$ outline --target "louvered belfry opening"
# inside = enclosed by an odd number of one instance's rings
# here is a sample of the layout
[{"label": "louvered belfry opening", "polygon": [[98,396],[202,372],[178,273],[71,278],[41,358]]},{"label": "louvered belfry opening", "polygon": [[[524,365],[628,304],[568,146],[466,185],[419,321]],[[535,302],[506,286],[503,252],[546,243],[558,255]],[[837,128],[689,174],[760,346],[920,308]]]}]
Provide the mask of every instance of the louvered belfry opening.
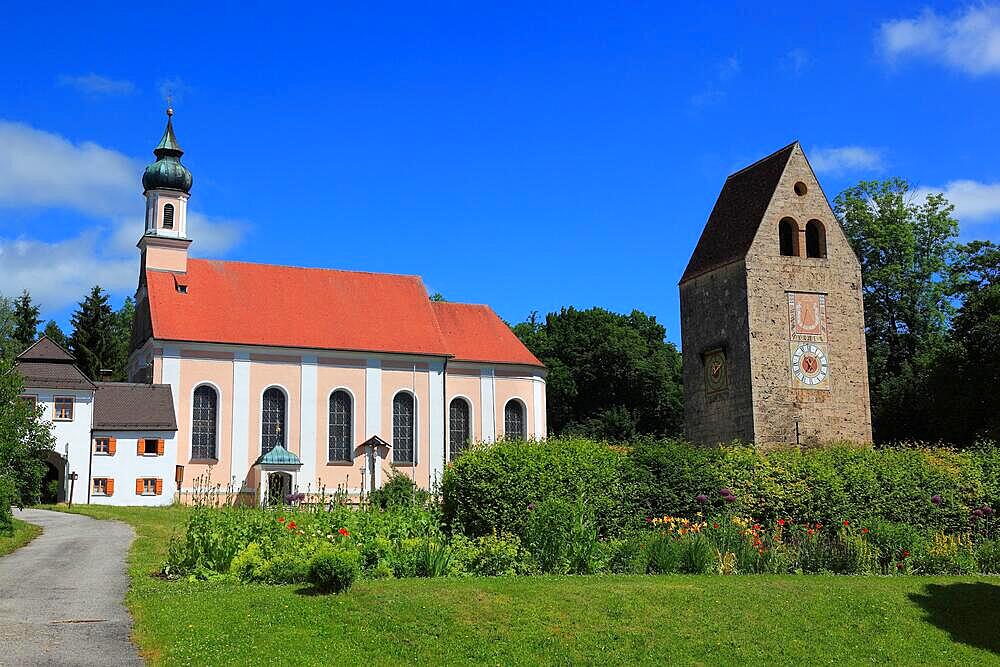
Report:
[{"label": "louvered belfry opening", "polygon": [[165,204],[163,211],[163,229],[173,229],[174,223],[174,206],[171,204]]}]

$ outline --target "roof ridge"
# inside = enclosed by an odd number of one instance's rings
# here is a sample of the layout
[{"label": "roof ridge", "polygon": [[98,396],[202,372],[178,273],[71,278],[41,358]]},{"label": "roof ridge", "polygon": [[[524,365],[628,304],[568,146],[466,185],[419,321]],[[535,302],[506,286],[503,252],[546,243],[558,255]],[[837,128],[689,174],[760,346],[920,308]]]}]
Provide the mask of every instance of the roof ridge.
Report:
[{"label": "roof ridge", "polygon": [[758,160],[753,163],[742,168],[737,171],[730,174],[726,180],[728,180],[747,171],[752,169],[760,164],[769,160],[777,156],[781,153],[792,148],[801,142],[795,140],[787,145]]},{"label": "roof ridge", "polygon": [[237,264],[251,266],[292,269],[306,271],[325,271],[343,273],[366,275],[389,276],[412,278],[417,278],[422,282],[422,276],[418,274],[370,271],[324,267],[311,267],[248,261],[244,260],[234,260],[199,258],[192,258],[187,261],[198,263],[210,263]]}]

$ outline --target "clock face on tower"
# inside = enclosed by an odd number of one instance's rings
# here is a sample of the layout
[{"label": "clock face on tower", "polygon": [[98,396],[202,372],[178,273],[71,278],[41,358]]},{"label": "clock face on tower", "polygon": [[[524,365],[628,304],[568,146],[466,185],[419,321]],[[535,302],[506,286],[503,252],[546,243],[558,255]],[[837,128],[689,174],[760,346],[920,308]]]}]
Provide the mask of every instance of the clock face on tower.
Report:
[{"label": "clock face on tower", "polygon": [[829,374],[829,364],[827,356],[821,346],[811,343],[801,343],[792,345],[791,369],[794,380],[801,386],[805,388],[824,388]]}]

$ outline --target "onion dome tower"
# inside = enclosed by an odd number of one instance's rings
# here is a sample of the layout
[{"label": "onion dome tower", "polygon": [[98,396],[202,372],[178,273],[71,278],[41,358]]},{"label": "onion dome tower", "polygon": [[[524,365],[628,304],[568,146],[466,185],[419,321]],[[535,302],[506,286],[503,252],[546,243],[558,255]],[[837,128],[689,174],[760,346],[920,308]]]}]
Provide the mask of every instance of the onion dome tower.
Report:
[{"label": "onion dome tower", "polygon": [[147,269],[186,273],[187,250],[192,240],[187,236],[186,221],[187,205],[193,181],[192,173],[179,161],[184,152],[178,144],[172,124],[173,108],[166,109],[167,123],[162,137],[153,152],[157,159],[145,168],[142,178],[142,182],[146,204],[145,229],[138,246],[142,252],[142,274]]}]

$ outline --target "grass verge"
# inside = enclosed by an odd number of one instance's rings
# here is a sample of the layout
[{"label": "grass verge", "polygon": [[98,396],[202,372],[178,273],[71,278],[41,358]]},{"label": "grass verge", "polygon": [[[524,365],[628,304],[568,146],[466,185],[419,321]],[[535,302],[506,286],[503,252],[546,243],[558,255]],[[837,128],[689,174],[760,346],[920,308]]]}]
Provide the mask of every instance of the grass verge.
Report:
[{"label": "grass verge", "polygon": [[623,576],[361,581],[346,596],[311,596],[300,586],[245,585],[222,582],[169,582],[151,576],[164,561],[169,535],[181,528],[186,509],[73,507],[95,518],[127,520],[139,534],[129,557],[132,585],[126,601],[135,618],[135,637],[145,656],[156,664],[343,664],[350,665],[488,663],[493,664],[548,664],[837,663],[997,664],[1000,659],[1000,579],[987,577],[685,576]]},{"label": "grass verge", "polygon": [[42,533],[41,527],[26,522],[18,519],[13,519],[13,532],[10,534],[0,534],[0,556],[8,554],[24,546],[36,537]]}]

